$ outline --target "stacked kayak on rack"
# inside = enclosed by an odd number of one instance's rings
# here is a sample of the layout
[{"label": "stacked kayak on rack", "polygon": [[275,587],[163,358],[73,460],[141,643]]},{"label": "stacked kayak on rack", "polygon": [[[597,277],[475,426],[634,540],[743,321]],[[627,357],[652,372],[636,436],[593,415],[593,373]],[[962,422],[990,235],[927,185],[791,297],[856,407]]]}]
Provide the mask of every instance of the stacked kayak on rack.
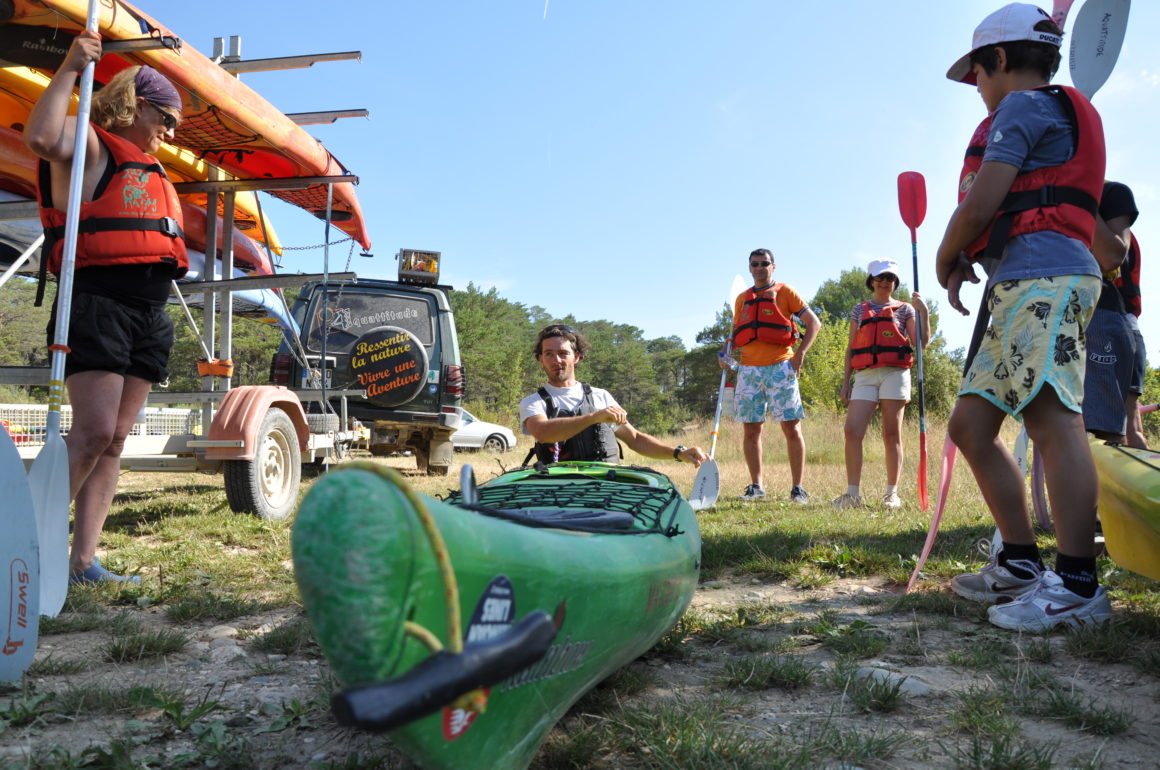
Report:
[{"label": "stacked kayak on rack", "polygon": [[682,617],[698,582],[701,543],[695,513],[666,476],[648,469],[595,463],[568,463],[508,472],[476,488],[467,467],[461,491],[442,501],[412,492],[397,473],[380,465],[352,463],[315,483],[299,508],[292,540],[296,576],[315,633],[344,689],[333,700],[339,721],[373,730],[390,730],[392,740],[424,768],[525,767],[552,726],[585,691],[653,646]]},{"label": "stacked kayak on rack", "polygon": [[[182,94],[183,118],[173,143],[241,179],[272,179],[348,175],[347,171],[320,142],[248,86],[192,47],[183,46],[175,50],[168,47],[124,50],[105,54],[96,67],[95,81],[102,84],[124,68],[146,63],[166,76]],[[50,73],[58,67],[74,36],[85,27],[89,0],[7,0],[0,9],[0,57]],[[180,39],[153,18],[123,0],[103,1],[97,30],[105,41],[126,41],[147,38],[162,42]],[[371,245],[360,206],[351,182],[334,184],[331,211],[333,223],[368,249]],[[272,194],[321,217],[327,210],[327,189],[323,184],[297,190],[270,190]]]}]

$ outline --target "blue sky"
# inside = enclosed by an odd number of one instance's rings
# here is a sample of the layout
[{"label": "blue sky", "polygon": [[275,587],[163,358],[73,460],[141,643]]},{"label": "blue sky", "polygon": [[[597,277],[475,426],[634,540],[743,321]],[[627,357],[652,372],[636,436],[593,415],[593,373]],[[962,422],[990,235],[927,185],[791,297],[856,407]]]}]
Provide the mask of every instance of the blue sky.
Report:
[{"label": "blue sky", "polygon": [[[974,88],[946,80],[945,69],[970,48],[972,29],[1001,2],[908,0],[885,2],[788,3],[771,0],[474,0],[352,0],[330,7],[298,0],[174,4],[143,0],[138,4],[194,47],[209,54],[214,36],[241,35],[244,58],[361,49],[362,62],[321,63],[310,69],[244,75],[245,81],[284,112],[366,107],[372,116],[309,128],[362,180],[358,190],[374,244],[374,259],[353,258],[352,269],[367,277],[394,277],[399,247],[443,251],[443,279],[457,288],[494,286],[507,299],[562,315],[634,324],[649,338],[678,334],[690,347],[697,332],[712,322],[752,248],[769,247],[778,259],[777,277],[809,298],[823,281],[879,257],[897,258],[911,287],[910,236],[897,211],[896,178],[900,171],[917,170],[926,176],[929,211],[918,233],[920,290],[942,306],[943,330],[952,348],[966,346],[972,321],[953,315],[933,274],[934,253],[953,207],[962,151],[985,110]],[[1108,177],[1131,185],[1142,213],[1135,229],[1143,248],[1145,308],[1141,321],[1153,364],[1160,358],[1160,312],[1148,303],[1160,295],[1151,255],[1160,263],[1159,157],[1154,135],[1160,120],[1160,66],[1146,37],[1160,26],[1157,3],[1136,2],[1116,71],[1093,100],[1103,117],[1108,144]],[[322,242],[322,225],[307,214],[273,202],[275,225],[288,246]],[[284,268],[319,272],[321,250],[286,255]],[[331,270],[346,266],[347,243],[332,250]],[[1069,32],[1085,0],[1076,0],[1065,31]],[[1066,53],[1057,82],[1069,84]],[[966,301],[976,307],[980,289],[971,288]]]}]

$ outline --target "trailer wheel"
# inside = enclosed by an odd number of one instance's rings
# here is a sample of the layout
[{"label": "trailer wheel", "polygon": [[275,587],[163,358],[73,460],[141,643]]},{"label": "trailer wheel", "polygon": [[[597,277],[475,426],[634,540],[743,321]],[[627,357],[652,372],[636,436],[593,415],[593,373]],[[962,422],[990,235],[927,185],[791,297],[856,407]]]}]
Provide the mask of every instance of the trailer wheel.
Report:
[{"label": "trailer wheel", "polygon": [[288,415],[278,407],[271,407],[267,412],[258,431],[256,452],[253,460],[229,460],[224,463],[224,480],[227,499],[231,509],[239,513],[254,513],[265,519],[283,519],[290,515],[297,500],[301,477],[301,454],[296,430]]}]

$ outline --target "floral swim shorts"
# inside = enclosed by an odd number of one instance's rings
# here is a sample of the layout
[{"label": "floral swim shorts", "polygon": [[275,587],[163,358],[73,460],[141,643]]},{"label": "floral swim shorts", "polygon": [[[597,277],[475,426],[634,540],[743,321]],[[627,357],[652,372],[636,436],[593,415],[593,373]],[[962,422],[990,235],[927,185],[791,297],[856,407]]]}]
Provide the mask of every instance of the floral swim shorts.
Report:
[{"label": "floral swim shorts", "polygon": [[800,396],[797,376],[789,360],[766,366],[738,366],[735,393],[735,421],[742,423],[763,423],[767,417],[776,423],[804,419],[804,409]]},{"label": "floral swim shorts", "polygon": [[992,318],[959,394],[981,396],[1008,414],[1018,416],[1046,383],[1053,387],[1062,403],[1072,411],[1081,412],[1086,358],[1085,330],[1095,308],[1101,286],[1099,277],[1083,275],[1066,275],[1045,278],[1002,281],[991,288],[988,300]]}]

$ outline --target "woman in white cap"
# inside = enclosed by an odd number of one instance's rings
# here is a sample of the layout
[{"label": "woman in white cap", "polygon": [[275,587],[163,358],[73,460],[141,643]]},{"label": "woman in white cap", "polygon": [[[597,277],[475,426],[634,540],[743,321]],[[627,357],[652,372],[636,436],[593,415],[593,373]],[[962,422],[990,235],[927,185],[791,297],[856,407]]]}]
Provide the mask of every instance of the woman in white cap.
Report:
[{"label": "woman in white cap", "polygon": [[887,468],[887,481],[882,505],[889,508],[899,508],[902,503],[896,490],[903,462],[903,450],[901,430],[905,405],[910,399],[911,386],[909,370],[914,358],[913,343],[916,333],[916,314],[921,316],[923,346],[930,338],[929,316],[926,305],[918,294],[914,293],[909,304],[893,299],[892,294],[900,284],[898,266],[895,261],[883,259],[870,262],[866,286],[874,293],[870,299],[856,304],[851,311],[849,338],[841,398],[849,406],[844,429],[848,491],[833,501],[835,507],[859,507],[863,504],[860,483],[863,461],[863,439],[876,407],[881,406],[881,421]]}]

